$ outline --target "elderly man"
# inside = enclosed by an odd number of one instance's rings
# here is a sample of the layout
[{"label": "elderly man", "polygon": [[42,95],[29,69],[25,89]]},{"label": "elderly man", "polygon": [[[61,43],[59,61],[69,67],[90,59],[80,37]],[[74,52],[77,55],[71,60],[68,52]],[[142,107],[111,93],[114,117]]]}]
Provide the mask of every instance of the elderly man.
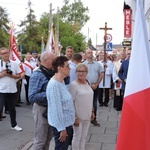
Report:
[{"label": "elderly man", "polygon": [[34,128],[34,139],[33,150],[49,150],[50,140],[51,142],[52,136],[52,132],[50,127],[46,118],[43,117],[44,112],[47,110],[47,106],[46,89],[48,82],[53,75],[53,72],[51,68],[52,66],[52,62],[54,58],[54,54],[48,51],[45,51],[45,52],[41,54],[41,64],[38,69],[34,71],[30,78],[29,83],[29,100],[33,105],[33,114],[35,123]]},{"label": "elderly man", "polygon": [[4,102],[6,101],[9,111],[10,115],[11,127],[11,129],[18,131],[22,131],[22,128],[17,125],[16,118],[16,112],[15,107],[17,96],[17,92],[16,79],[19,79],[21,77],[20,73],[21,71],[18,64],[11,60],[9,60],[9,50],[7,48],[3,47],[0,50],[0,55],[2,59],[1,61],[0,59],[0,120],[2,120],[2,113]]},{"label": "elderly man", "polygon": [[103,77],[103,71],[102,67],[98,62],[94,61],[93,60],[93,54],[92,50],[88,49],[88,51],[87,49],[85,53],[86,55],[86,61],[82,62],[87,65],[88,69],[87,79],[90,84],[92,89],[93,89],[94,92],[93,101],[94,112],[95,118],[91,123],[95,125],[96,126],[100,127],[100,124],[97,122],[96,117],[97,107],[98,91],[98,86]]}]

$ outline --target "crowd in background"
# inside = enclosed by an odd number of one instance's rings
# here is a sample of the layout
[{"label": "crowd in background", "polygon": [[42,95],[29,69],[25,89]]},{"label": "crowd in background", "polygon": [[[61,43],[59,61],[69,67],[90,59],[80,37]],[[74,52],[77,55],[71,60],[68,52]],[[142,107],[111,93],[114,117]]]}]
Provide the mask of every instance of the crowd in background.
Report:
[{"label": "crowd in background", "polygon": [[40,149],[48,150],[51,139],[54,137],[55,141],[55,150],[67,150],[69,144],[72,143],[72,150],[84,150],[85,148],[86,138],[90,123],[99,128],[100,124],[97,120],[97,107],[108,107],[110,100],[113,100],[113,106],[116,111],[122,111],[123,97],[124,93],[131,50],[130,49],[126,51],[123,50],[114,55],[101,51],[94,58],[92,50],[88,49],[83,53],[74,53],[73,47],[69,46],[66,49],[64,56],[55,56],[52,52],[47,51],[39,55],[34,51],[26,54],[24,60],[22,60],[20,55],[21,64],[23,68],[22,72],[15,62],[9,60],[9,51],[5,48],[0,48],[0,57],[1,55],[0,66],[0,122],[8,113],[10,116],[11,128],[17,131],[22,131],[22,128],[18,126],[16,119],[16,112],[15,107],[21,107],[22,102],[21,95],[22,83],[25,87],[26,105],[33,105],[34,127],[34,142],[33,149],[36,150],[42,150]]}]

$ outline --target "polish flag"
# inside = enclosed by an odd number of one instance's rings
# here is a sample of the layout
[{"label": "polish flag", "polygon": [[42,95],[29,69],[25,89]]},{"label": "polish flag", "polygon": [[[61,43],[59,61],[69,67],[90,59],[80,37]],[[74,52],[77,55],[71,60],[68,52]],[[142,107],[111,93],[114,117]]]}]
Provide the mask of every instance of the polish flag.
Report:
[{"label": "polish flag", "polygon": [[16,62],[19,66],[21,70],[20,74],[21,73],[25,72],[24,71],[21,60],[20,59],[19,53],[17,47],[15,37],[14,37],[12,29],[9,31],[10,37],[9,45],[11,46],[9,46],[10,52],[10,60],[12,60]]},{"label": "polish flag", "polygon": [[141,0],[137,0],[136,3],[136,12],[134,30],[132,47],[128,73],[126,86],[124,99],[122,112],[121,116],[120,123],[117,140],[116,150],[150,150],[150,50],[148,38],[147,33],[144,13],[143,6],[143,1]]}]

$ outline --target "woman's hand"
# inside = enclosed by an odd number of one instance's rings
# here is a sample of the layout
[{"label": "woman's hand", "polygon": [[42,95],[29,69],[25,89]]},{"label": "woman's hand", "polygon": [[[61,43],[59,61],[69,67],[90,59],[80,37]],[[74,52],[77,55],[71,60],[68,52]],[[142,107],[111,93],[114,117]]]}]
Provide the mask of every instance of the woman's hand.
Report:
[{"label": "woman's hand", "polygon": [[79,126],[79,118],[76,118],[75,121],[74,126]]},{"label": "woman's hand", "polygon": [[66,130],[64,130],[60,132],[60,136],[59,139],[62,143],[63,142],[65,141],[67,136],[68,136]]}]

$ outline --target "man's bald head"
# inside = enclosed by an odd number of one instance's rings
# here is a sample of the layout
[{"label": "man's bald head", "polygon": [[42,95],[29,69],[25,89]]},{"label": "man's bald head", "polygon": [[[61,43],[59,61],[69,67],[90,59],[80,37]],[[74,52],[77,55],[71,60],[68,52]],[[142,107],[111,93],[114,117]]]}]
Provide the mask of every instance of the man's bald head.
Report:
[{"label": "man's bald head", "polygon": [[41,64],[45,67],[49,69],[52,67],[52,61],[54,60],[55,56],[52,52],[46,51],[42,53],[41,56]]}]

